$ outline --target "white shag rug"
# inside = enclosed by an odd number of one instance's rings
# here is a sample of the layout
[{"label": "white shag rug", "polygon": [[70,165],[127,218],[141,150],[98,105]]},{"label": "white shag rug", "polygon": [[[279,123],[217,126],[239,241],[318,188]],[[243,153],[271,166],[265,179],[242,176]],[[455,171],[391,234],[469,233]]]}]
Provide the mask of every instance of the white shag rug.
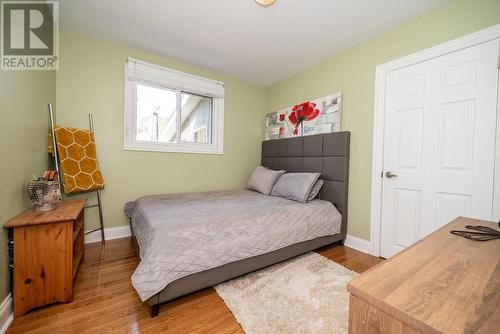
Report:
[{"label": "white shag rug", "polygon": [[357,274],[334,262],[314,252],[310,252],[295,258],[220,284],[214,287],[247,334],[302,333],[348,333],[348,319],[349,295],[346,289],[347,282],[358,275]]}]

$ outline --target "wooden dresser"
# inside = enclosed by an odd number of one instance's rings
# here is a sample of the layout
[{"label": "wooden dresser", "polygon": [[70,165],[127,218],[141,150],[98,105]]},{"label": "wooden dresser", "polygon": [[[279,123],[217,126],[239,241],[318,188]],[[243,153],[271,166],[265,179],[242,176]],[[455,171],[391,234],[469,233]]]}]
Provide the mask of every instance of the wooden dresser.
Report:
[{"label": "wooden dresser", "polygon": [[480,225],[497,228],[497,223],[462,218],[458,218],[447,225],[387,261],[382,263],[354,279],[347,285],[350,293],[349,333],[500,333],[500,239],[482,242],[469,240],[449,233],[452,229],[464,229],[464,225]]},{"label": "wooden dresser", "polygon": [[36,212],[32,209],[27,210],[3,226],[12,230],[13,242],[13,288],[14,316],[19,317],[34,308],[56,302],[71,302],[73,297],[73,281],[84,253],[84,212],[85,200],[62,201],[55,210],[44,212]]}]

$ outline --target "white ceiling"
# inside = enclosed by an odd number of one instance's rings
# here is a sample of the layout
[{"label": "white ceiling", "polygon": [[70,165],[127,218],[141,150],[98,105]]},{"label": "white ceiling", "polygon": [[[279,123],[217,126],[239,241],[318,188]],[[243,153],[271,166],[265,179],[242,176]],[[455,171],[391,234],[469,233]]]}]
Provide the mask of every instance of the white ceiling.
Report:
[{"label": "white ceiling", "polygon": [[252,0],[60,0],[61,24],[69,29],[129,44],[133,46],[195,65],[206,67],[246,81],[265,86],[273,84],[311,66],[319,63],[353,46],[446,4],[451,0],[279,0],[271,7],[261,7]]}]

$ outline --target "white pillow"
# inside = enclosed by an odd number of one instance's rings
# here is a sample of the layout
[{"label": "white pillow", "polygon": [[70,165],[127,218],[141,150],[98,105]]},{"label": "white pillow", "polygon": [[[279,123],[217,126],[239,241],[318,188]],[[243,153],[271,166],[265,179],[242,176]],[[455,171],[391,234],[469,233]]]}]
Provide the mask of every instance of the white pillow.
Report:
[{"label": "white pillow", "polygon": [[259,165],[255,169],[250,178],[247,185],[247,189],[254,190],[266,195],[270,195],[273,188],[278,179],[286,172],[283,170],[277,171],[266,168]]}]

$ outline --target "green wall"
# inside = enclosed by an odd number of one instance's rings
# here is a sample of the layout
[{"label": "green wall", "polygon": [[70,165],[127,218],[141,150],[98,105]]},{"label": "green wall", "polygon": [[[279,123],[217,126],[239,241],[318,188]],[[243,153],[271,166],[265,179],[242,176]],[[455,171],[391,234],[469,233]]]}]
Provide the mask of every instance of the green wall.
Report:
[{"label": "green wall", "polygon": [[[152,194],[230,189],[243,188],[251,172],[260,161],[260,141],[263,136],[263,125],[266,108],[266,90],[262,88],[207,70],[188,65],[120,44],[114,43],[67,31],[63,28],[60,35],[60,68],[57,74],[57,119],[59,124],[87,128],[87,113],[92,112],[94,117],[98,158],[106,184],[105,189],[102,193],[106,227],[125,225],[128,221],[123,213],[123,207],[126,202],[143,195]],[[124,77],[124,69],[128,56],[149,62],[225,82],[225,104],[224,155],[181,154],[128,151],[123,151]],[[87,230],[97,225],[97,213],[89,211]]]},{"label": "green wall", "polygon": [[[47,103],[55,104],[55,73],[51,71],[0,71],[0,155],[3,161],[0,176],[0,226],[24,210],[31,206],[31,202],[27,196],[25,189],[26,183],[32,178],[32,174],[40,175],[47,167],[47,138],[48,120]],[[0,240],[0,304],[8,294],[7,247],[7,231],[2,228]]]},{"label": "green wall", "polygon": [[500,23],[500,0],[459,0],[386,33],[344,52],[325,62],[278,83],[268,89],[267,111],[271,112],[305,100],[320,97],[335,92],[343,92],[342,128],[351,132],[351,147],[348,233],[366,240],[370,240],[370,204],[374,89],[375,66],[461,36]]}]

